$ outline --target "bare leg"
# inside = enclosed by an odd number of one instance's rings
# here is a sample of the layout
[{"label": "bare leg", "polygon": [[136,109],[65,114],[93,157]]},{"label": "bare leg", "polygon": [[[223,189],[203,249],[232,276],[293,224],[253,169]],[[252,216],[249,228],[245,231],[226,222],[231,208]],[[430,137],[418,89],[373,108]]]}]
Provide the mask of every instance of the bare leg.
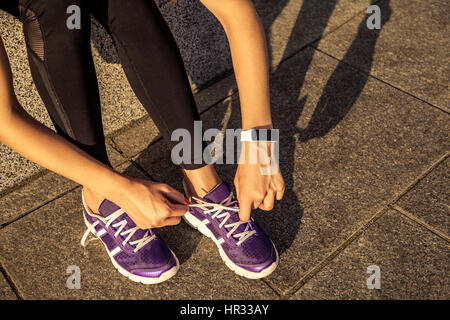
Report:
[{"label": "bare leg", "polygon": [[222,182],[217,173],[215,169],[212,165],[208,165],[198,169],[190,170],[183,169],[185,183],[188,190],[189,195],[198,197],[202,198],[211,190],[216,186]]}]

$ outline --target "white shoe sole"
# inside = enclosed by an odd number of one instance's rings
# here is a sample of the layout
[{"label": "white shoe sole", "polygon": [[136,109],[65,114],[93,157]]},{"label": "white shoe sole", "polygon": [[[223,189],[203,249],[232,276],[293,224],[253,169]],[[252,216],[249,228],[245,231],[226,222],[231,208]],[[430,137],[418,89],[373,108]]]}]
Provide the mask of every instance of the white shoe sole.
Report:
[{"label": "white shoe sole", "polygon": [[276,268],[279,262],[279,258],[278,253],[274,245],[274,247],[276,254],[276,261],[268,267],[260,272],[253,272],[245,269],[235,264],[226,254],[223,249],[221,245],[212,233],[201,220],[197,219],[195,216],[188,212],[182,217],[188,225],[197,230],[204,235],[213,240],[217,247],[219,251],[220,255],[222,259],[225,263],[227,267],[237,274],[244,277],[251,279],[258,279],[266,277],[272,273]]},{"label": "white shoe sole", "polygon": [[[176,261],[176,265],[170,269],[166,271],[160,276],[156,278],[145,277],[132,274],[120,266],[114,259],[111,255],[106,246],[100,239],[106,250],[114,267],[124,276],[135,282],[146,284],[155,284],[163,282],[171,278],[178,272],[179,268],[179,262],[177,258],[173,252],[169,249],[174,257]],[[91,227],[85,216],[83,212],[83,218],[85,223],[88,228]],[[94,227],[91,232],[95,237],[99,238],[96,232]]]}]

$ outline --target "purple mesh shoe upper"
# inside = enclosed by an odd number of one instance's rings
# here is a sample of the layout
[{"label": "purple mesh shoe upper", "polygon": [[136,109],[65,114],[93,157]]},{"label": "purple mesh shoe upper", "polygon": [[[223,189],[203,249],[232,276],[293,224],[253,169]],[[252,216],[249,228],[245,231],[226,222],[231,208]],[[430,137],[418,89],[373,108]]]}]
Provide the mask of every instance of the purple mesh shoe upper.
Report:
[{"label": "purple mesh shoe upper", "polygon": [[[240,221],[237,211],[229,210],[224,210],[230,213],[230,216],[222,228],[218,227],[224,218],[212,218],[213,213],[205,214],[201,208],[191,207],[189,212],[200,220],[208,219],[209,223],[206,225],[213,234],[217,240],[221,238],[225,241],[221,245],[228,257],[236,264],[245,269],[255,272],[259,272],[272,264],[277,258],[276,250],[269,238],[256,222],[252,218],[247,224],[242,224],[234,231],[231,237],[226,237],[231,228],[225,228],[228,224]],[[223,182],[210,191],[202,200],[206,202],[219,203],[223,201],[229,196],[231,192],[227,183]],[[232,236],[244,232],[247,228],[248,231],[256,231],[239,245],[237,245],[239,239]],[[233,206],[238,206],[237,201],[233,195],[232,200]]]},{"label": "purple mesh shoe upper", "polygon": [[[136,225],[129,216],[125,213],[119,216],[107,227],[104,221],[89,213],[85,208],[84,215],[90,225],[98,221],[99,223],[94,227],[97,233],[104,229],[107,232],[100,236],[100,238],[106,246],[109,252],[115,250],[120,251],[112,257],[119,265],[130,273],[146,277],[158,277],[162,274],[176,265],[176,259],[163,240],[155,230],[150,229],[146,230],[138,229],[128,241],[123,245],[124,240],[129,236],[120,234],[130,229],[136,227]],[[109,200],[104,200],[100,206],[99,212],[103,218],[107,218],[121,208]],[[136,246],[131,244],[132,243],[146,236],[155,237],[135,252]],[[126,224],[117,236],[115,235],[121,225],[113,226],[122,221],[126,221]]]}]

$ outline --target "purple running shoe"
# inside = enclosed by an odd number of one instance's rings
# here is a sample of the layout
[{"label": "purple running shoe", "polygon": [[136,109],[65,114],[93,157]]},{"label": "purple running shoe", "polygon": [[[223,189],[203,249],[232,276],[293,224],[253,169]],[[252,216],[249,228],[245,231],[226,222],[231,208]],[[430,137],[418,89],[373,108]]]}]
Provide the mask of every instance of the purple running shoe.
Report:
[{"label": "purple running shoe", "polygon": [[272,241],[252,218],[247,222],[240,221],[238,214],[239,209],[238,202],[233,195],[227,183],[223,182],[217,186],[202,199],[191,197],[190,211],[183,216],[184,220],[192,227],[198,230],[204,235],[212,239],[218,248],[221,258],[229,268],[239,275],[252,279],[256,279],[266,277],[274,271],[279,262],[278,253]]},{"label": "purple running shoe", "polygon": [[101,240],[104,245],[113,265],[120,273],[133,281],[148,284],[153,284],[162,282],[167,280],[176,274],[179,268],[179,262],[175,255],[167,246],[164,241],[154,229],[143,230],[138,228],[128,215],[113,202],[106,200],[103,201],[99,208],[99,212],[101,216],[94,214],[87,206],[83,196],[83,203],[84,209],[83,216],[87,229],[81,240],[81,245],[86,246],[89,233],[93,234]]}]

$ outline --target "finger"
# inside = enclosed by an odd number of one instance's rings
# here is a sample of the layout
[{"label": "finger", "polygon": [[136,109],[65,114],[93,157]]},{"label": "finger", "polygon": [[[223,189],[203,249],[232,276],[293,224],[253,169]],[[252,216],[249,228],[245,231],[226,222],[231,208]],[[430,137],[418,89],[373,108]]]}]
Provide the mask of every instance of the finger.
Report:
[{"label": "finger", "polygon": [[172,203],[179,204],[184,204],[186,203],[184,195],[179,192],[175,190],[171,190],[173,191],[166,192],[162,192],[165,197]]},{"label": "finger", "polygon": [[240,197],[239,188],[239,183],[238,185],[237,180],[235,183],[236,197],[239,203],[240,199],[239,201]]},{"label": "finger", "polygon": [[179,224],[181,222],[181,218],[179,217],[173,217],[166,219],[164,222],[164,226],[173,226]]},{"label": "finger", "polygon": [[239,208],[240,206],[239,212],[239,216],[241,221],[247,221],[250,219],[252,202],[248,199],[244,198],[244,200],[243,198],[241,203],[240,201]]},{"label": "finger", "polygon": [[184,215],[189,209],[190,208],[186,205],[178,204],[168,204],[170,211],[171,211],[170,214],[171,217],[179,217]]},{"label": "finger", "polygon": [[254,197],[252,205],[252,209],[256,209],[260,207],[263,202],[265,198],[266,194],[262,193]]},{"label": "finger", "polygon": [[263,210],[268,211],[272,210],[274,206],[275,195],[275,191],[273,189],[269,189],[267,193],[265,199],[264,197],[263,203],[258,207]]},{"label": "finger", "polygon": [[158,188],[161,192],[168,193],[175,191],[177,191],[169,185],[164,183],[159,183],[158,186]]},{"label": "finger", "polygon": [[148,221],[137,221],[139,222],[134,221],[137,227],[143,230],[144,230],[148,229],[153,228],[152,224],[147,222]]},{"label": "finger", "polygon": [[283,197],[285,190],[285,186],[284,181],[281,175],[281,174],[278,173],[272,180],[271,183],[271,187],[275,190],[276,194],[276,198],[277,200],[281,200]]}]

